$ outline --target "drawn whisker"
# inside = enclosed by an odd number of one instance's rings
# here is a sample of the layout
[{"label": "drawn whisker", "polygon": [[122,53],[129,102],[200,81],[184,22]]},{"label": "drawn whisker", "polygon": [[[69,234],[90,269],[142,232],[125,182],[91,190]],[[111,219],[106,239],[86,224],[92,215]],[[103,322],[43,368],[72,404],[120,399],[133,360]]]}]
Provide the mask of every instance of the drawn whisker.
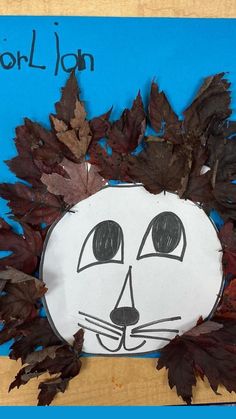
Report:
[{"label": "drawn whisker", "polygon": [[158,332],[164,332],[179,333],[179,330],[177,329],[140,329],[135,331],[133,328],[133,334],[139,333],[143,333]]},{"label": "drawn whisker", "polygon": [[83,327],[81,328],[86,329],[93,332],[98,334],[101,335],[108,337],[114,340],[119,340],[119,338],[117,337],[115,337],[106,333],[102,332],[101,332],[98,330],[85,326],[80,323],[78,323],[78,326]]},{"label": "drawn whisker", "polygon": [[134,338],[138,338],[153,339],[166,341],[170,342],[172,340],[167,338],[156,336],[151,336],[145,335],[139,334],[141,335],[130,335],[130,337]]},{"label": "drawn whisker", "polygon": [[171,321],[180,320],[181,318],[181,316],[177,316],[173,317],[165,318],[149,322],[141,325],[131,330],[132,333],[134,333],[139,330],[144,328],[150,326],[160,323],[168,322]]},{"label": "drawn whisker", "polygon": [[100,327],[101,328],[102,328],[111,332],[120,336],[122,336],[122,333],[118,332],[119,331],[114,330],[109,327],[99,324],[99,323],[89,319],[85,317],[85,320],[90,323]]},{"label": "drawn whisker", "polygon": [[78,313],[82,315],[87,317],[88,318],[92,318],[90,319],[96,320],[107,325],[112,327],[113,328],[123,331],[123,327],[118,326],[106,321],[99,318],[95,316],[79,311]]}]

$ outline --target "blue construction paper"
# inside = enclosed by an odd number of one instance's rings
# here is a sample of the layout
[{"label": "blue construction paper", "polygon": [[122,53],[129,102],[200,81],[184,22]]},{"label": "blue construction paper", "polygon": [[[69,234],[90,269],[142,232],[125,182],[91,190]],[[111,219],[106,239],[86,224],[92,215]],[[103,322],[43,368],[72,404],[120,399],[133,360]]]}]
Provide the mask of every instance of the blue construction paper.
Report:
[{"label": "blue construction paper", "polygon": [[[77,74],[81,90],[81,99],[85,101],[89,118],[105,113],[113,104],[112,119],[118,118],[123,107],[129,107],[140,88],[146,104],[151,81],[155,79],[168,96],[176,113],[180,115],[191,102],[204,77],[223,71],[228,72],[227,76],[232,83],[232,96],[233,118],[236,119],[236,20],[232,19],[130,18],[62,17],[0,17],[0,90],[1,94],[0,109],[0,182],[15,182],[16,178],[3,161],[13,157],[16,153],[13,140],[15,127],[21,124],[26,116],[49,127],[48,114],[54,111],[53,104],[60,98],[59,90],[67,78],[71,67],[78,65]],[[0,215],[7,218],[8,207],[5,200],[0,199]],[[0,347],[0,355],[6,355],[9,350],[9,343]],[[217,225],[221,225],[222,221],[214,210],[211,214]],[[81,60],[86,68],[82,70]],[[11,222],[17,230],[16,223]]]}]

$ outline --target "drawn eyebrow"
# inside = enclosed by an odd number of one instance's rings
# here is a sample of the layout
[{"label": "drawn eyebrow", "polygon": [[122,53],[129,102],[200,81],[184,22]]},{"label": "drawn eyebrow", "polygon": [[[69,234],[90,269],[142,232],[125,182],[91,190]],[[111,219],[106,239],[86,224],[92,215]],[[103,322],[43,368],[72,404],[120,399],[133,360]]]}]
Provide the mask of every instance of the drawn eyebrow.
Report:
[{"label": "drawn eyebrow", "polygon": [[[164,211],[159,214],[153,218],[149,224],[145,233],[142,239],[138,252],[137,256],[137,260],[152,256],[167,257],[165,258],[176,259],[182,261],[185,253],[187,243],[185,229],[183,223],[179,217],[175,213],[168,211]],[[151,231],[152,235],[152,240],[155,252],[153,252],[142,255],[142,250]],[[172,253],[178,246],[181,240],[183,237],[183,247],[180,256],[174,255]]]}]

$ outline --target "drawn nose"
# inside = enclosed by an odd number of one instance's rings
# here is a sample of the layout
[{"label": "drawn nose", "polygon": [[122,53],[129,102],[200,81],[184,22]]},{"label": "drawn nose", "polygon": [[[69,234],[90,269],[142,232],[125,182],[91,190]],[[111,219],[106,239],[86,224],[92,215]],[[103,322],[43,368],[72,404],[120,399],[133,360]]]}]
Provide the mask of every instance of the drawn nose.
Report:
[{"label": "drawn nose", "polygon": [[132,280],[132,276],[131,272],[132,268],[130,265],[127,274],[119,296],[115,306],[113,310],[112,310],[110,314],[110,318],[114,324],[122,326],[126,326],[133,325],[137,323],[139,319],[139,312],[135,307],[133,293]]}]

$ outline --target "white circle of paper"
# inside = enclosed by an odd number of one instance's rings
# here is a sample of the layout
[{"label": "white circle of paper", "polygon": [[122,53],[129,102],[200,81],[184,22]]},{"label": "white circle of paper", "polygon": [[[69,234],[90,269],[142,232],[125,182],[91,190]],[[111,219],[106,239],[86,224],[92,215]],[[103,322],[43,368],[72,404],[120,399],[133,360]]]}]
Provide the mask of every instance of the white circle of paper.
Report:
[{"label": "white circle of paper", "polygon": [[[212,311],[217,303],[222,286],[221,245],[214,226],[204,211],[192,202],[180,199],[177,195],[169,193],[156,195],[150,194],[140,185],[119,185],[105,188],[74,206],[71,212],[67,212],[51,229],[48,235],[41,265],[41,276],[48,289],[45,299],[45,304],[51,322],[56,332],[68,342],[73,342],[73,336],[81,326],[85,331],[83,352],[95,354],[127,354],[144,353],[159,350],[178,334],[184,333],[195,325],[200,316],[206,318]],[[115,251],[111,251],[109,237],[104,247],[107,232],[98,229],[98,225],[115,226]],[[106,249],[103,255],[94,250],[95,242]],[[165,233],[172,219],[172,226],[169,235]]]}]

